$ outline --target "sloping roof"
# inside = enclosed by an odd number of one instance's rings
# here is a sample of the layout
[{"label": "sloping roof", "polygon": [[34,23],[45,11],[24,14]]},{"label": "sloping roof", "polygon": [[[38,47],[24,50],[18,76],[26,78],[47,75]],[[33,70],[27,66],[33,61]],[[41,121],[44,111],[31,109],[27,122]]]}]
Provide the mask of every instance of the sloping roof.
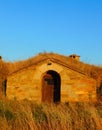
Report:
[{"label": "sloping roof", "polygon": [[11,68],[9,72],[9,75],[17,72],[21,70],[29,67],[33,65],[36,65],[49,59],[51,61],[59,64],[66,67],[76,71],[83,74],[87,75],[91,75],[89,73],[91,69],[91,66],[87,64],[77,61],[73,59],[68,56],[66,56],[54,53],[39,53],[39,54],[33,57],[23,61],[20,61],[12,63],[10,65]]}]

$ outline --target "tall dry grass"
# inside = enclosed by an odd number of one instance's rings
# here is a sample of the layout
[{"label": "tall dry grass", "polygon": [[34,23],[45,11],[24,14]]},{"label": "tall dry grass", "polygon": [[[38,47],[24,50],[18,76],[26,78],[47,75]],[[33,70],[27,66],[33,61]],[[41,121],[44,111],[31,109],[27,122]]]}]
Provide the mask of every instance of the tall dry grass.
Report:
[{"label": "tall dry grass", "polygon": [[38,104],[31,101],[23,100],[25,101],[15,101],[17,100],[7,101],[1,100],[0,103],[0,130],[101,130],[102,126],[102,104],[98,104],[80,103],[72,103],[54,104]]}]

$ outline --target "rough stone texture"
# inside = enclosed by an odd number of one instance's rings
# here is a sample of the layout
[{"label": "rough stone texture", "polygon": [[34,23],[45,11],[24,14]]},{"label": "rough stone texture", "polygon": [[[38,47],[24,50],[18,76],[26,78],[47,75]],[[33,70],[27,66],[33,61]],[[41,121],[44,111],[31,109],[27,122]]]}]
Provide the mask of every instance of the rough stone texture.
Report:
[{"label": "rough stone texture", "polygon": [[[80,73],[64,66],[57,63],[53,62],[49,65],[49,61],[45,61],[35,65],[33,65],[24,69],[23,69],[8,76],[7,83],[7,89],[6,93],[8,98],[10,99],[14,98],[21,99],[26,99],[33,100],[39,102],[43,101],[42,100],[42,91],[43,87],[42,82],[43,74],[47,72],[48,70],[52,70],[56,72],[60,75],[61,80],[60,93],[60,100],[61,102],[76,101],[95,101],[96,99],[96,81],[86,75]],[[45,91],[47,91],[46,89]]]}]

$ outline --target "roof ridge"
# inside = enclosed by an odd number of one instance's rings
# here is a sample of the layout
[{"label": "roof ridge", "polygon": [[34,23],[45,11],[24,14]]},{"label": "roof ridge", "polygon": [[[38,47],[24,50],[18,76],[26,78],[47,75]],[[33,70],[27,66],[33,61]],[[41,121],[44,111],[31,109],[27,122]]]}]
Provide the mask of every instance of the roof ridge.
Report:
[{"label": "roof ridge", "polygon": [[71,64],[66,63],[62,60],[58,58],[54,57],[49,57],[51,56],[46,55],[46,57],[42,57],[44,58],[37,61],[33,62],[32,63],[25,66],[22,66],[16,70],[8,74],[11,75],[18,72],[19,71],[29,67],[37,64],[47,60],[48,59],[49,59],[53,62],[55,62],[66,67],[78,72],[82,74],[86,75],[87,73],[81,69],[80,69],[74,65],[69,65]]}]

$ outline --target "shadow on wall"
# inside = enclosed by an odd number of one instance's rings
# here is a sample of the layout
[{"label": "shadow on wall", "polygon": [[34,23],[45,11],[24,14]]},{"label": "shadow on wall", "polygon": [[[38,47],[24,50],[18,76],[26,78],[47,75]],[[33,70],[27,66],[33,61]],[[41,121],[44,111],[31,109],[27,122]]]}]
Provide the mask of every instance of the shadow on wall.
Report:
[{"label": "shadow on wall", "polygon": [[97,89],[97,97],[98,101],[102,101],[102,82],[101,82],[99,87]]},{"label": "shadow on wall", "polygon": [[2,84],[2,91],[4,96],[6,96],[6,92],[7,84],[7,79],[5,79]]}]

